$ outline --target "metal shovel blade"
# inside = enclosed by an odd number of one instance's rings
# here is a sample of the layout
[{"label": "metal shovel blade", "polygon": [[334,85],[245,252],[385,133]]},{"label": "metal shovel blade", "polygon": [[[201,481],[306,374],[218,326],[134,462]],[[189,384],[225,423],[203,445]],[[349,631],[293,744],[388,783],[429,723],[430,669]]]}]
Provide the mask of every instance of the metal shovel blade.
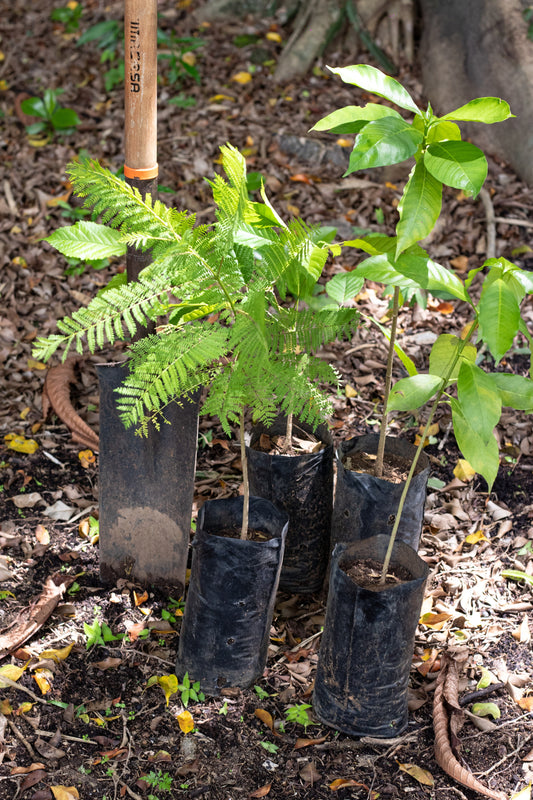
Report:
[{"label": "metal shovel blade", "polygon": [[100,576],[103,583],[113,583],[119,578],[125,578],[143,585],[152,584],[170,588],[180,596],[184,590],[190,529],[197,447],[199,391],[190,401],[185,397],[181,406],[173,403],[165,409],[166,424],[162,422],[159,430],[152,428],[147,439],[135,434],[134,428],[125,429],[116,409],[116,389],[127,375],[127,365],[112,363],[97,366],[100,388],[100,406],[99,507]]}]

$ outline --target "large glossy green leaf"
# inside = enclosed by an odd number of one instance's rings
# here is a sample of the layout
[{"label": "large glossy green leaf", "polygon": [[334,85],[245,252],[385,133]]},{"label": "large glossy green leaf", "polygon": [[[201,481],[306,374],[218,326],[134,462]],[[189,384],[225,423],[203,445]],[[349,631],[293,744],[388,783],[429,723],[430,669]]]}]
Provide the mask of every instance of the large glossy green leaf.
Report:
[{"label": "large glossy green leaf", "polygon": [[395,383],[391,390],[387,407],[388,411],[398,410],[407,411],[418,409],[431,399],[442,385],[442,381],[440,377],[428,374],[419,374],[401,379]]},{"label": "large glossy green leaf", "polygon": [[456,361],[452,371],[448,377],[448,382],[457,380],[462,361],[465,360],[475,363],[477,351],[474,345],[469,344],[463,345],[462,341],[456,336],[452,334],[441,334],[435,342],[431,350],[429,358],[429,372],[444,379],[448,373],[453,362]]},{"label": "large glossy green leaf", "polygon": [[326,292],[331,298],[341,305],[352,300],[361,290],[364,283],[364,278],[358,275],[356,271],[351,271],[337,274],[333,276],[331,280],[326,285]]},{"label": "large glossy green leaf", "polygon": [[411,245],[427,236],[433,228],[440,213],[442,202],[442,183],[432,176],[425,167],[421,160],[413,169],[399,205],[400,220],[397,225],[396,230],[398,238],[396,253],[397,257]]},{"label": "large glossy green leaf", "polygon": [[371,256],[358,266],[356,272],[360,276],[376,282],[400,287],[402,289],[415,289],[419,288],[416,282],[399,273],[394,267],[392,263],[392,255],[380,254],[375,256]]},{"label": "large glossy green leaf", "polygon": [[494,385],[483,370],[471,362],[463,360],[458,374],[457,385],[457,398],[463,413],[469,421],[469,425],[481,438],[484,442],[488,442],[493,436],[493,431],[501,416],[501,400],[499,392],[495,390]]},{"label": "large glossy green leaf", "polygon": [[21,109],[23,113],[32,116],[36,116],[44,119],[47,117],[47,113],[45,105],[42,99],[38,97],[33,97],[25,99],[21,103]]},{"label": "large glossy green leaf", "polygon": [[514,116],[511,112],[508,103],[496,97],[483,97],[474,99],[466,104],[442,117],[443,120],[474,121],[489,124],[502,121]]},{"label": "large glossy green leaf", "polygon": [[350,156],[349,166],[344,176],[358,170],[395,164],[403,161],[414,155],[422,141],[422,134],[414,129],[400,117],[387,116],[383,118],[367,123],[360,134],[356,138],[354,147]]},{"label": "large glossy green leaf", "polygon": [[[490,283],[492,277],[497,278],[502,277],[514,291],[518,302],[522,300],[526,294],[533,293],[533,276],[510,261],[502,257],[488,259],[484,262],[483,267],[489,267],[490,271],[485,283]],[[516,283],[520,284],[517,287]]]},{"label": "large glossy green leaf", "polygon": [[533,380],[523,376],[505,373],[491,373],[486,376],[493,385],[495,391],[499,392],[502,405],[508,407],[518,410],[522,410],[531,413],[533,412]]},{"label": "large glossy green leaf", "polygon": [[480,149],[468,142],[456,141],[446,141],[429,145],[424,154],[424,164],[433,177],[447,185],[456,188],[461,189],[475,197],[478,193],[486,178],[488,169],[486,158]]},{"label": "large glossy green leaf", "polygon": [[370,255],[377,255],[390,252],[394,254],[396,247],[396,237],[390,237],[385,235],[372,233],[367,236],[344,242],[344,245],[358,248]]},{"label": "large glossy green leaf", "polygon": [[335,111],[318,121],[310,130],[313,131],[328,131],[338,134],[351,134],[358,133],[368,122],[388,116],[400,117],[399,113],[394,109],[374,103],[368,103],[364,106],[347,106]]},{"label": "large glossy green leaf", "polygon": [[462,282],[452,271],[433,261],[426,256],[412,255],[405,251],[397,258],[393,260],[390,256],[396,270],[401,274],[412,280],[421,288],[431,292],[445,292],[463,301],[467,301],[467,296]]},{"label": "large glossy green leaf", "polygon": [[513,292],[502,279],[498,279],[483,288],[478,307],[480,330],[483,339],[498,363],[509,349],[518,330],[520,321],[520,310],[519,305]]},{"label": "large glossy green leaf", "polygon": [[452,419],[455,437],[459,448],[464,456],[475,470],[485,478],[490,491],[497,475],[499,464],[499,447],[493,435],[486,443],[471,426],[460,405],[457,400],[452,399],[451,403],[452,409]]},{"label": "large glossy green leaf", "polygon": [[361,64],[340,68],[327,67],[330,71],[338,75],[346,83],[355,85],[367,91],[394,102],[395,104],[416,114],[420,114],[418,107],[404,87],[397,81],[376,68],[365,64]]},{"label": "large glossy green leaf", "polygon": [[126,251],[126,245],[122,240],[120,231],[108,227],[104,225],[88,221],[79,221],[73,226],[58,228],[44,240],[51,244],[64,255],[69,258],[78,258],[84,260],[105,258],[124,255]]}]

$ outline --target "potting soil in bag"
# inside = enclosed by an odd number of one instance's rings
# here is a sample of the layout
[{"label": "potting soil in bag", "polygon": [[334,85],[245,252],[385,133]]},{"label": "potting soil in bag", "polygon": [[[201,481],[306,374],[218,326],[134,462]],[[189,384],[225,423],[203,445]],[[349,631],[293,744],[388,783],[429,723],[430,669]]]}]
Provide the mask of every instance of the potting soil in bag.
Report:
[{"label": "potting soil in bag", "polygon": [[[325,447],[314,453],[292,454],[272,454],[255,449],[262,435],[266,433],[271,437],[284,434],[286,429],[286,419],[281,417],[267,428],[258,424],[252,431],[251,446],[247,449],[250,490],[253,495],[268,499],[279,509],[287,513],[289,520],[289,525],[279,586],[282,590],[295,593],[312,593],[320,590],[324,581],[330,552],[331,522],[333,503],[333,448],[331,436],[325,424],[316,430],[317,441],[325,443]],[[310,426],[294,422],[294,434],[304,439],[311,431]]]},{"label": "potting soil in bag", "polygon": [[408,721],[407,694],[415,637],[428,571],[428,565],[404,542],[395,542],[391,565],[400,565],[412,575],[412,579],[379,591],[359,587],[342,567],[358,559],[373,559],[383,561],[389,540],[389,536],[378,536],[348,545],[340,544],[335,547],[332,559],[326,617],[320,646],[313,701],[315,713],[322,722],[353,736],[395,737],[404,730]]},{"label": "potting soil in bag", "polygon": [[271,538],[261,542],[215,535],[219,532],[240,528],[243,504],[243,497],[206,502],[200,511],[193,546],[192,567],[180,637],[176,673],[181,679],[187,671],[191,681],[200,681],[201,691],[215,696],[225,687],[248,688],[261,677],[266,664],[269,636],[288,522],[287,517],[266,500],[250,497],[249,527],[270,534]]},{"label": "potting soil in bag", "polygon": [[[337,477],[332,523],[332,546],[340,542],[352,542],[392,531],[399,502],[404,486],[404,481],[395,483],[379,478],[367,472],[357,472],[347,468],[347,460],[359,453],[376,454],[379,438],[375,433],[348,440],[339,447],[336,459]],[[421,454],[417,472],[413,477],[403,510],[397,537],[417,551],[422,529],[427,482],[429,475],[429,461],[426,455]],[[386,441],[385,454],[404,459],[408,471],[412,462],[416,448],[405,440],[389,437]]]}]

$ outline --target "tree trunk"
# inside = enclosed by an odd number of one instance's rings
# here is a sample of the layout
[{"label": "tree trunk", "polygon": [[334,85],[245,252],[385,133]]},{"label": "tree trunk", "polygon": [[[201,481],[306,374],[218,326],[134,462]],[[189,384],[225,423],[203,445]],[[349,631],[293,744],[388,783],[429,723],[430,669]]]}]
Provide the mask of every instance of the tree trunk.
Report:
[{"label": "tree trunk", "polygon": [[274,78],[277,83],[283,83],[302,76],[306,74],[329,41],[330,36],[341,21],[342,9],[344,4],[342,0],[310,0],[301,6],[295,22],[294,30],[283,51],[274,74]]},{"label": "tree trunk", "polygon": [[203,21],[210,21],[227,17],[239,19],[246,15],[265,16],[273,14],[277,5],[277,0],[208,0],[207,4],[197,12],[197,18]]},{"label": "tree trunk", "polygon": [[292,33],[281,54],[274,76],[275,82],[282,83],[303,77],[322,54],[330,42],[343,32],[344,38],[339,48],[346,50],[346,55],[337,66],[370,58],[385,71],[395,73],[395,66],[386,55],[391,54],[393,62],[397,62],[402,54],[410,64],[413,60],[414,0],[334,0],[269,0],[210,0],[196,13],[199,21],[211,21],[222,18],[241,19],[247,15],[262,17],[276,16],[284,25],[289,19],[293,21]]},{"label": "tree trunk", "polygon": [[517,118],[493,125],[471,124],[463,127],[472,140],[488,151],[503,157],[515,170],[520,177],[533,185],[533,44],[527,37],[527,23],[523,16],[524,4],[519,0],[452,0],[420,0],[423,17],[423,31],[420,54],[425,93],[439,114],[444,114],[479,96],[497,96],[507,101]]}]

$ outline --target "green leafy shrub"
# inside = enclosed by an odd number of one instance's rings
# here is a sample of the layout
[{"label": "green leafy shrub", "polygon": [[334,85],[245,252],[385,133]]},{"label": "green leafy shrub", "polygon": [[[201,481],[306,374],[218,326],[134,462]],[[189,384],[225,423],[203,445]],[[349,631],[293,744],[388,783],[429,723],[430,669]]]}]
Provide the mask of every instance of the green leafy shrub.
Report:
[{"label": "green leafy shrub", "polygon": [[[477,98],[439,118],[429,106],[422,111],[399,82],[369,65],[356,65],[333,70],[343,81],[390,101],[413,116],[411,123],[390,106],[373,103],[339,109],[318,122],[312,130],[357,135],[346,175],[358,170],[393,165],[414,158],[414,163],[398,206],[399,216],[395,236],[370,235],[345,243],[360,248],[369,256],[354,272],[337,277],[336,292],[351,281],[351,292],[358,281],[370,280],[395,286],[394,309],[391,332],[384,331],[390,343],[381,434],[382,457],[388,412],[415,410],[432,401],[431,411],[399,505],[389,551],[390,555],[408,488],[437,405],[442,400],[451,407],[454,432],[458,446],[473,468],[485,478],[490,491],[499,467],[499,447],[494,431],[504,407],[533,412],[533,358],[529,378],[499,371],[491,372],[478,366],[480,347],[488,351],[498,366],[518,335],[522,337],[531,351],[532,338],[521,314],[521,304],[533,290],[533,277],[505,258],[489,258],[481,267],[471,270],[464,281],[432,259],[417,242],[430,234],[440,214],[444,184],[476,197],[487,177],[487,161],[480,148],[462,140],[458,121],[492,124],[513,117],[506,102],[496,97]],[[429,372],[423,375],[395,342],[395,330],[401,293],[423,290],[460,301],[470,306],[471,322],[460,334],[443,334],[434,342],[429,359]],[[393,352],[397,352],[408,374],[389,391]]]},{"label": "green leafy shrub", "polygon": [[217,415],[228,436],[234,423],[243,431],[245,409],[250,408],[254,420],[268,424],[281,412],[316,426],[330,415],[331,401],[323,384],[339,382],[336,370],[314,354],[321,347],[338,336],[349,335],[358,320],[356,310],[334,306],[314,312],[302,306],[301,298],[311,294],[322,272],[330,248],[319,229],[311,229],[298,219],[285,224],[262,192],[262,202],[252,202],[248,196],[245,159],[233,146],[221,148],[227,180],[218,174],[210,183],[217,210],[214,226],[195,226],[195,217],[168,207],[148,196],[143,200],[139,192],[94,162],[72,163],[68,171],[76,191],[107,225],[84,221],[56,230],[47,240],[69,258],[100,258],[123,254],[127,245],[152,252],[152,264],[143,270],[138,282],[110,288],[57,325],[61,333],[37,341],[34,350],[36,357],[47,361],[59,347],[64,347],[64,358],[72,346],[80,353],[85,345],[91,351],[136,334],[138,327],[155,321],[156,332],[129,345],[129,374],[118,391],[117,408],[126,427],[136,426],[141,434],[147,434],[149,422],[159,425],[164,407],[204,385],[208,390],[201,413]]}]

